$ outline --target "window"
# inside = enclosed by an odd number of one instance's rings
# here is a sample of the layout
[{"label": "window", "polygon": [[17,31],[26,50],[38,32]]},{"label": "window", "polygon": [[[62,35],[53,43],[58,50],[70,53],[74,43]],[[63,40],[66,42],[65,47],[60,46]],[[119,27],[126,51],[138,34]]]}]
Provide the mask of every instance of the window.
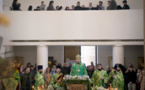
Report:
[{"label": "window", "polygon": [[93,64],[96,65],[96,46],[81,46],[81,57],[82,63],[86,64],[86,66],[91,65],[91,62],[95,63]]}]

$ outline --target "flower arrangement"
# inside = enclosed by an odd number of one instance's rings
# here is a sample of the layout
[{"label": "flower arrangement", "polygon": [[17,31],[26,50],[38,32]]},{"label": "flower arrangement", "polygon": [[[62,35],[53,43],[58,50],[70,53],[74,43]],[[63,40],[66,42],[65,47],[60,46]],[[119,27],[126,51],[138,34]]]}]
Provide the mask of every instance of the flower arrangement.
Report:
[{"label": "flower arrangement", "polygon": [[93,89],[96,90],[110,90],[103,87],[99,87],[97,86]]},{"label": "flower arrangement", "polygon": [[113,87],[105,88],[101,86],[102,87],[95,86],[97,87],[92,88],[92,90],[119,90],[116,88],[111,88]]},{"label": "flower arrangement", "polygon": [[47,90],[65,90],[63,88],[56,85],[54,87],[51,85],[49,85]]},{"label": "flower arrangement", "polygon": [[[14,62],[16,61],[12,59],[6,59],[0,58],[0,73],[1,71],[0,76],[0,90],[3,90],[4,87],[6,88],[16,88],[17,85],[19,81],[20,80],[19,75],[17,68],[19,65],[19,64]],[[6,84],[9,83],[8,85]],[[3,85],[1,84],[3,83]],[[3,87],[1,86],[5,86]]]},{"label": "flower arrangement", "polygon": [[91,82],[90,78],[88,78],[90,77],[86,75],[82,76],[76,76],[66,75],[63,79],[64,81],[71,80],[75,80],[79,81],[80,80],[85,80],[83,81],[89,80]]},{"label": "flower arrangement", "polygon": [[51,85],[49,85],[48,88],[48,90],[54,90],[53,86]]}]

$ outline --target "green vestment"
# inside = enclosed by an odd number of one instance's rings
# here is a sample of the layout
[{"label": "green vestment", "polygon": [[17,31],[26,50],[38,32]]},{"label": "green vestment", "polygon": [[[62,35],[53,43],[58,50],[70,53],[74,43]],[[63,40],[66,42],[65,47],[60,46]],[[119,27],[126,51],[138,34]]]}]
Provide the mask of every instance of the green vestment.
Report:
[{"label": "green vestment", "polygon": [[[109,75],[109,77],[111,80],[111,86],[114,88],[118,88],[118,90],[124,90],[124,77],[122,72],[116,72],[116,73],[113,71],[111,71]],[[113,76],[114,76],[114,77],[113,78]]]},{"label": "green vestment", "polygon": [[[63,75],[61,72],[60,74],[56,73],[53,76],[51,80],[50,85],[52,85],[54,87],[55,90],[56,88],[60,88],[62,84],[62,81],[61,82],[57,81],[58,77],[60,81],[62,79],[62,76],[61,75]],[[60,79],[59,77],[61,77]],[[57,82],[56,81],[57,81]]]},{"label": "green vestment", "polygon": [[[106,71],[104,70],[98,71],[100,70],[95,70],[93,74],[91,79],[94,86],[101,87],[101,86],[106,87],[106,85],[105,85],[108,81],[109,77],[108,79],[108,75]],[[102,79],[103,77],[103,81]]]},{"label": "green vestment", "polygon": [[44,79],[42,75],[37,71],[35,81],[35,89],[38,90],[38,87],[42,87],[44,84]]},{"label": "green vestment", "polygon": [[75,62],[72,67],[71,70],[70,75],[74,76],[76,75],[80,76],[79,75],[81,76],[86,75],[88,75],[86,69],[85,65],[82,63],[78,64]]}]

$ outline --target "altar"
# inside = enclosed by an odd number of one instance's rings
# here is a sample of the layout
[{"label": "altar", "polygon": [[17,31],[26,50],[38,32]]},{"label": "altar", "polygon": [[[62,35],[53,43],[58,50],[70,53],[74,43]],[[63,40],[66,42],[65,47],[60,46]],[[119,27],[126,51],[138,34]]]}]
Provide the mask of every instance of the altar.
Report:
[{"label": "altar", "polygon": [[86,75],[82,76],[76,76],[66,75],[63,79],[63,88],[66,90],[91,90],[91,81],[89,77],[89,76]]}]

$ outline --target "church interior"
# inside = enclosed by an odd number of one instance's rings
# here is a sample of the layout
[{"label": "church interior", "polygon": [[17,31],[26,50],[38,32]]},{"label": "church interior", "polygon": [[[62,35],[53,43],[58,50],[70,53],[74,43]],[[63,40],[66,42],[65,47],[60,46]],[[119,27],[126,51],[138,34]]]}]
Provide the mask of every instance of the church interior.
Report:
[{"label": "church interior", "polygon": [[0,0],[0,73],[0,90],[145,90],[145,73],[144,44],[144,20],[144,12],[145,0]]}]

